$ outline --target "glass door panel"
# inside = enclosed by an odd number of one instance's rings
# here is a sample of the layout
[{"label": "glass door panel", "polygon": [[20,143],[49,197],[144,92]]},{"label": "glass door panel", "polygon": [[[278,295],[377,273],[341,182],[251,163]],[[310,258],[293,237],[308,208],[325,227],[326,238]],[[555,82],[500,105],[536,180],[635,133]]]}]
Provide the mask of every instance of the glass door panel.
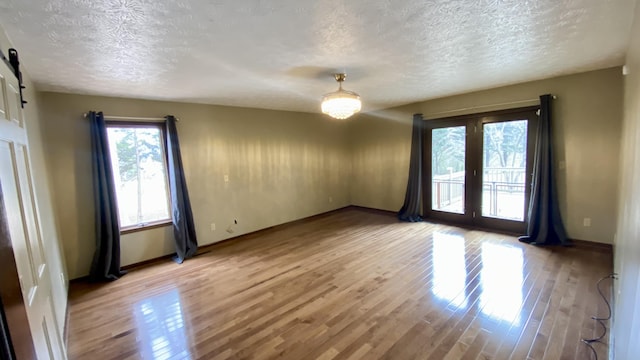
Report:
[{"label": "glass door panel", "polygon": [[461,214],[465,214],[465,171],[466,149],[466,126],[455,126],[432,129],[431,140],[432,138],[431,157],[431,183],[432,199],[431,209],[438,211]]},{"label": "glass door panel", "polygon": [[525,215],[527,172],[527,148],[528,120],[516,120],[514,121],[495,122],[483,124],[482,179],[481,213],[483,217],[487,217],[508,220],[523,221]]}]

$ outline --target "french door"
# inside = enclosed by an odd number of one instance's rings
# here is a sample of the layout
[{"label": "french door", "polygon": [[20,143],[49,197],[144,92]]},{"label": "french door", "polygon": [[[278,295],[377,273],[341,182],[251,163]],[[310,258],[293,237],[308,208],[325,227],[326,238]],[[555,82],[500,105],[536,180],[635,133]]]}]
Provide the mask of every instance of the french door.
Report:
[{"label": "french door", "polygon": [[534,135],[537,122],[537,106],[504,111],[433,120],[427,120],[425,130],[425,143],[423,197],[424,211],[427,218],[497,230],[521,233],[525,231],[533,164]]}]

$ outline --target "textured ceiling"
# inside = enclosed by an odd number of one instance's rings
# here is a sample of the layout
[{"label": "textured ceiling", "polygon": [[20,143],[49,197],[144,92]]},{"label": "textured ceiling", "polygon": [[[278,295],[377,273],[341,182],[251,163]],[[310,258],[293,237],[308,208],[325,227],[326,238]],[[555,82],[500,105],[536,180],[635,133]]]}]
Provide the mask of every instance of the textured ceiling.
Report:
[{"label": "textured ceiling", "polygon": [[0,0],[0,23],[20,53],[22,63],[40,90],[93,94],[314,112],[319,112],[319,100],[323,94],[335,90],[337,85],[330,74],[338,69],[348,72],[345,88],[361,94],[365,111],[508,84],[613,66],[622,64],[627,46],[635,0],[350,0],[235,0]]}]

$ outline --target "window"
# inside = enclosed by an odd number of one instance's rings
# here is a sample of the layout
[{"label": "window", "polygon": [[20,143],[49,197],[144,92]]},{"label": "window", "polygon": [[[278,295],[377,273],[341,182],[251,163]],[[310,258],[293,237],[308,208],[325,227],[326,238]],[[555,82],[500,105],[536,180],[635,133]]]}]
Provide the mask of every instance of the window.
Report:
[{"label": "window", "polygon": [[108,123],[107,128],[113,173],[115,184],[121,230],[126,230],[164,223],[171,221],[170,212],[164,134],[162,124],[136,123]]}]

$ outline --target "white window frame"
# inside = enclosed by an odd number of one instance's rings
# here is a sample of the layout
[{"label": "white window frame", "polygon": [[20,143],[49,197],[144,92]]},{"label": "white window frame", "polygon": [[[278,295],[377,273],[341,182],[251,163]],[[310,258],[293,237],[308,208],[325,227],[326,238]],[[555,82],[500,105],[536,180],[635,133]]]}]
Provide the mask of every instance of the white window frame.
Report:
[{"label": "white window frame", "polygon": [[[167,206],[169,214],[169,218],[149,222],[145,222],[132,225],[124,226],[119,225],[121,234],[129,233],[161,227],[167,226],[173,224],[172,213],[172,208],[170,192],[170,187],[168,173],[168,162],[166,128],[163,123],[154,121],[132,121],[108,120],[105,121],[107,129],[112,128],[131,128],[154,127],[158,128],[160,132],[162,151],[165,173],[166,189],[165,197],[167,202]],[[114,178],[114,182],[119,183],[119,180]]]}]

